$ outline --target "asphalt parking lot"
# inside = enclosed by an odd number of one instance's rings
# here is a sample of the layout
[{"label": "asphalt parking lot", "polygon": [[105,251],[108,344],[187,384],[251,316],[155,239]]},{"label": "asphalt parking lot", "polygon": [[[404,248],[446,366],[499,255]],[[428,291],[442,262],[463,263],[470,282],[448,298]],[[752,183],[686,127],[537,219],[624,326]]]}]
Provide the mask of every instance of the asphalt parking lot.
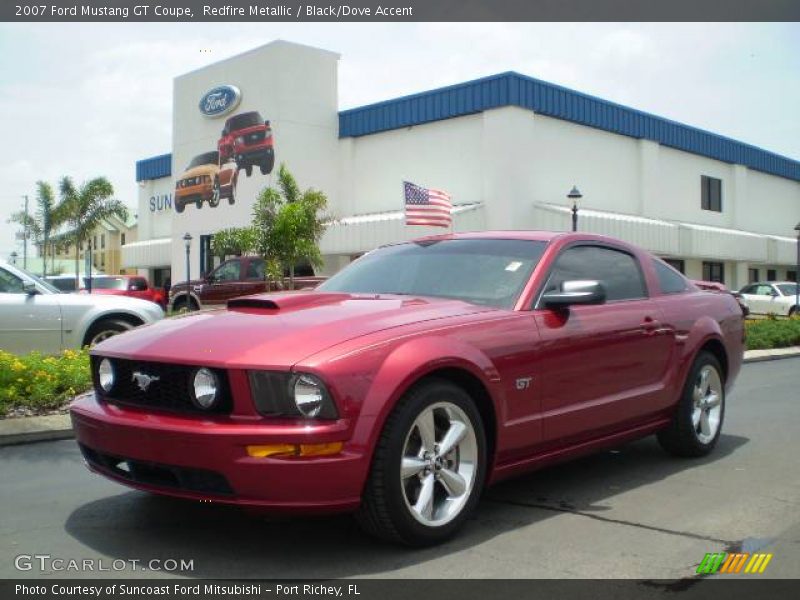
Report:
[{"label": "asphalt parking lot", "polygon": [[[0,448],[0,540],[0,577],[135,577],[170,576],[213,578],[314,578],[361,577],[422,578],[619,578],[680,579],[692,576],[706,552],[763,550],[775,554],[763,577],[800,577],[800,407],[800,358],[746,365],[728,402],[726,420],[717,450],[704,460],[680,460],[664,455],[653,438],[497,485],[486,493],[473,520],[462,534],[444,546],[423,550],[411,550],[384,544],[363,535],[349,517],[274,519],[255,518],[224,507],[164,499],[120,487],[86,471],[73,441],[48,442]],[[34,563],[28,572],[15,569],[15,556],[44,554],[69,560],[102,559],[107,569],[114,560],[192,559],[193,571],[168,573],[136,570],[89,572],[42,570]]]}]

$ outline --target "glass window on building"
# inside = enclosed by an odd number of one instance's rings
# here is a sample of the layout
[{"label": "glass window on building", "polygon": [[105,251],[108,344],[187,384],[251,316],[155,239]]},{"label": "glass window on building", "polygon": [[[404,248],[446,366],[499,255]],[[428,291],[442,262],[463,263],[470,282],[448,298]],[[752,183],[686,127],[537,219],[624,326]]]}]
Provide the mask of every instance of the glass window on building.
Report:
[{"label": "glass window on building", "polygon": [[101,234],[101,249],[105,249],[105,234]]},{"label": "glass window on building", "polygon": [[703,175],[701,178],[701,205],[702,209],[717,212],[722,212],[722,196],[721,192],[722,188],[720,179]]},{"label": "glass window on building", "polygon": [[797,280],[797,271],[795,270],[787,270],[786,280],[796,282]]},{"label": "glass window on building", "polygon": [[770,281],[776,281],[777,279],[777,271],[774,269],[768,269],[767,272],[767,280]]},{"label": "glass window on building", "polygon": [[748,283],[752,283],[756,282],[760,280],[760,276],[759,269],[755,268],[749,268],[748,271]]},{"label": "glass window on building", "polygon": [[123,231],[121,234],[121,245],[125,245],[126,241],[126,235]]},{"label": "glass window on building", "polygon": [[711,262],[703,261],[703,280],[725,284],[724,269],[724,263],[718,262]]}]

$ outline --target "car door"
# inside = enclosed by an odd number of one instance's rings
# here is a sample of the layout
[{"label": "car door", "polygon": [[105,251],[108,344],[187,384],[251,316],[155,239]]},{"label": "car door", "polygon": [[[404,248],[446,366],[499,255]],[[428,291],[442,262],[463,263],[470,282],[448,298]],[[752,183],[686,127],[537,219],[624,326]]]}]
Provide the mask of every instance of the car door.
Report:
[{"label": "car door", "polygon": [[760,299],[756,293],[759,284],[751,284],[741,289],[740,293],[751,313],[756,314],[760,314],[760,307],[759,305]]},{"label": "car door", "polygon": [[203,302],[206,304],[220,304],[225,302],[229,299],[240,295],[241,266],[242,260],[238,258],[226,261],[214,270],[209,277],[207,288],[203,292]]},{"label": "car door", "polygon": [[23,288],[23,279],[0,266],[0,349],[19,354],[35,351],[54,355],[62,350],[62,320],[58,294],[35,293],[29,294]]},{"label": "car door", "polygon": [[573,280],[598,280],[606,287],[607,301],[599,305],[579,305],[557,310],[536,306],[535,314],[542,349],[536,367],[542,393],[543,437],[545,444],[569,443],[604,434],[647,419],[662,406],[666,391],[665,382],[675,342],[661,325],[661,310],[649,296],[645,278],[637,257],[623,249],[594,243],[579,243],[566,248],[556,259],[541,293],[558,288],[562,282]]},{"label": "car door", "polygon": [[263,259],[254,257],[248,259],[242,269],[243,280],[240,284],[240,295],[256,294],[266,291],[265,272],[265,264]]},{"label": "car door", "polygon": [[773,297],[774,292],[771,285],[767,284],[756,284],[754,292],[752,296],[755,308],[754,312],[758,314],[769,314],[774,310]]}]

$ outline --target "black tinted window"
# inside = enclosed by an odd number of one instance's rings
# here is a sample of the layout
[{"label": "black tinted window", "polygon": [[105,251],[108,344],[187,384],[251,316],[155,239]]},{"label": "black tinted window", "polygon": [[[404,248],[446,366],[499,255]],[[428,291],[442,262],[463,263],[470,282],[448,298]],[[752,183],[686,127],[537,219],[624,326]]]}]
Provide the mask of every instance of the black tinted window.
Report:
[{"label": "black tinted window", "polygon": [[677,272],[659,260],[654,260],[653,263],[654,264],[661,292],[665,294],[679,293],[685,291],[687,287],[685,279]]},{"label": "black tinted window", "polygon": [[251,280],[264,280],[265,276],[264,269],[265,271],[265,264],[263,259],[251,259],[248,264],[247,268],[246,279]]},{"label": "black tinted window", "polygon": [[260,114],[257,112],[250,112],[234,116],[229,121],[227,127],[229,131],[233,131],[262,124],[262,120]]},{"label": "black tinted window", "polygon": [[207,165],[215,165],[219,163],[219,155],[217,151],[211,151],[194,157],[190,163],[187,168],[188,169],[198,166]]},{"label": "black tinted window", "polygon": [[642,298],[647,296],[644,279],[635,258],[625,252],[598,246],[576,246],[567,249],[558,257],[544,292],[559,290],[563,281],[578,280],[598,280],[605,286],[608,301]]}]

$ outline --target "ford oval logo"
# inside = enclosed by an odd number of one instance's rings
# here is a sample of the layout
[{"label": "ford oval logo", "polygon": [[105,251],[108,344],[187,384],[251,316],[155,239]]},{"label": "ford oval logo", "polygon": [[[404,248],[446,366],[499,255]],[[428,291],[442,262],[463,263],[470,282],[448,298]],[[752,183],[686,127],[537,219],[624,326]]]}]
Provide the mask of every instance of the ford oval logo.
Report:
[{"label": "ford oval logo", "polygon": [[203,115],[210,117],[218,117],[229,113],[237,107],[241,99],[241,91],[237,87],[230,85],[222,85],[214,88],[205,93],[202,97],[199,103],[199,109]]}]

